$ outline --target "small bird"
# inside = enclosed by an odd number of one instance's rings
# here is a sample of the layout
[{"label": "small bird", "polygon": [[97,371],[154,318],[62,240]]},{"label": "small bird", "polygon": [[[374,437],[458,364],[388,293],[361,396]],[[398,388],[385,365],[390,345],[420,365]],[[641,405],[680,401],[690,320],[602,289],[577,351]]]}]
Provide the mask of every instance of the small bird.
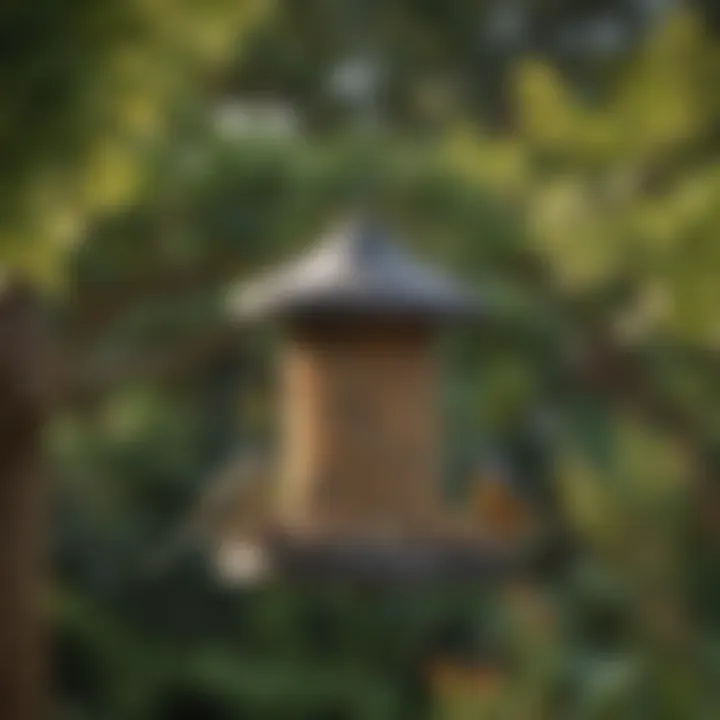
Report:
[{"label": "small bird", "polygon": [[187,518],[183,521],[167,543],[151,558],[151,567],[156,570],[167,566],[188,548],[199,545],[208,548],[213,554],[218,549],[239,538],[250,536],[268,522],[273,486],[273,473],[269,462],[259,454],[244,451],[234,456],[204,483],[204,489]]},{"label": "small bird", "polygon": [[534,514],[525,499],[513,484],[510,472],[504,465],[495,464],[494,466],[482,468],[471,484],[470,511],[474,520],[495,539],[505,542],[518,540],[523,537],[532,529],[534,522]]}]

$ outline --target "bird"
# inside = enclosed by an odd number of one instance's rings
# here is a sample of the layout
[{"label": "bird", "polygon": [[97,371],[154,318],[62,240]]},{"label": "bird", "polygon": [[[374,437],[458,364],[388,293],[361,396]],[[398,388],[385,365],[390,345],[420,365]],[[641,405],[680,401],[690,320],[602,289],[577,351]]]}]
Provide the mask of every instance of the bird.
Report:
[{"label": "bird", "polygon": [[488,464],[477,469],[470,484],[470,512],[473,520],[480,525],[482,529],[495,539],[504,542],[516,541],[524,537],[532,530],[534,522],[534,514],[529,504],[514,484],[511,472],[503,463]]},{"label": "bird", "polygon": [[191,547],[201,546],[214,553],[245,537],[250,537],[268,523],[270,517],[273,470],[268,460],[259,453],[244,450],[233,455],[214,473],[203,482],[203,489],[187,515],[171,533],[169,538],[151,558],[150,567],[154,570],[165,568]]}]

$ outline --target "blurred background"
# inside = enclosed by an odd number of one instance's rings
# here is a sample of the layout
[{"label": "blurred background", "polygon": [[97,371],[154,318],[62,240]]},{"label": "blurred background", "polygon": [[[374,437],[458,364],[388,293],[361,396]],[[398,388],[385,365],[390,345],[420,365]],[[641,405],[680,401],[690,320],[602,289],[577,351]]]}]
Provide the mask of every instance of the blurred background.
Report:
[{"label": "blurred background", "polygon": [[[710,718],[720,715],[720,371],[720,11],[713,0],[275,0],[5,0],[0,11],[0,259],[7,272],[21,272],[40,287],[59,350],[53,368],[58,399],[48,422],[46,448],[52,479],[51,590],[53,717],[76,720],[501,718],[508,720]],[[492,309],[486,326],[447,343],[447,495],[503,534],[528,515],[563,527],[564,546],[541,578],[514,583],[385,591],[375,588],[234,588],[219,580],[203,549],[213,518],[183,532],[208,484],[238,456],[274,446],[273,336],[250,337],[229,325],[224,302],[230,285],[306,247],[363,186],[411,249],[474,284]]]}]

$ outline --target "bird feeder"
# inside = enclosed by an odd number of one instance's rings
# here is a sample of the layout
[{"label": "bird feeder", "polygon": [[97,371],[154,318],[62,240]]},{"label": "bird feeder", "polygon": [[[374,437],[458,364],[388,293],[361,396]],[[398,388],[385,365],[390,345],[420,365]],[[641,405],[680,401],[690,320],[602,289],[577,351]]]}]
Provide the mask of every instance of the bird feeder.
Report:
[{"label": "bird feeder", "polygon": [[507,568],[511,561],[502,548],[493,545],[481,530],[453,517],[443,505],[442,390],[441,365],[436,343],[441,332],[455,321],[475,317],[480,309],[478,298],[439,271],[412,258],[376,224],[362,216],[343,224],[301,260],[241,287],[232,305],[241,322],[274,322],[280,326],[284,343],[281,360],[281,441],[275,492],[259,523],[256,515],[251,530],[239,526],[234,541],[224,546],[225,563],[239,574],[266,570],[277,574],[303,577],[343,577],[388,580],[435,579],[450,575],[474,578]]}]

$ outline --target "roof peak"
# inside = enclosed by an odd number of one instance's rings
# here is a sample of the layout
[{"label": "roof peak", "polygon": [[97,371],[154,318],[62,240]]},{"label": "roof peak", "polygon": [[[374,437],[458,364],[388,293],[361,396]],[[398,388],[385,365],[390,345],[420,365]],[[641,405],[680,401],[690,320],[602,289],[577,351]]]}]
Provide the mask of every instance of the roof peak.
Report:
[{"label": "roof peak", "polygon": [[423,317],[449,316],[467,312],[475,306],[475,300],[468,291],[460,288],[440,271],[422,263],[396,243],[374,216],[367,213],[359,213],[350,216],[338,224],[313,248],[296,262],[240,290],[240,314],[261,317],[305,312],[400,313]]},{"label": "roof peak", "polygon": [[397,257],[403,254],[402,250],[392,239],[381,223],[374,217],[363,214],[351,216],[336,224],[318,245],[310,249],[309,255],[318,254],[332,250],[344,256],[348,262],[353,264],[357,267],[365,267],[375,263],[387,261],[393,256]]}]

